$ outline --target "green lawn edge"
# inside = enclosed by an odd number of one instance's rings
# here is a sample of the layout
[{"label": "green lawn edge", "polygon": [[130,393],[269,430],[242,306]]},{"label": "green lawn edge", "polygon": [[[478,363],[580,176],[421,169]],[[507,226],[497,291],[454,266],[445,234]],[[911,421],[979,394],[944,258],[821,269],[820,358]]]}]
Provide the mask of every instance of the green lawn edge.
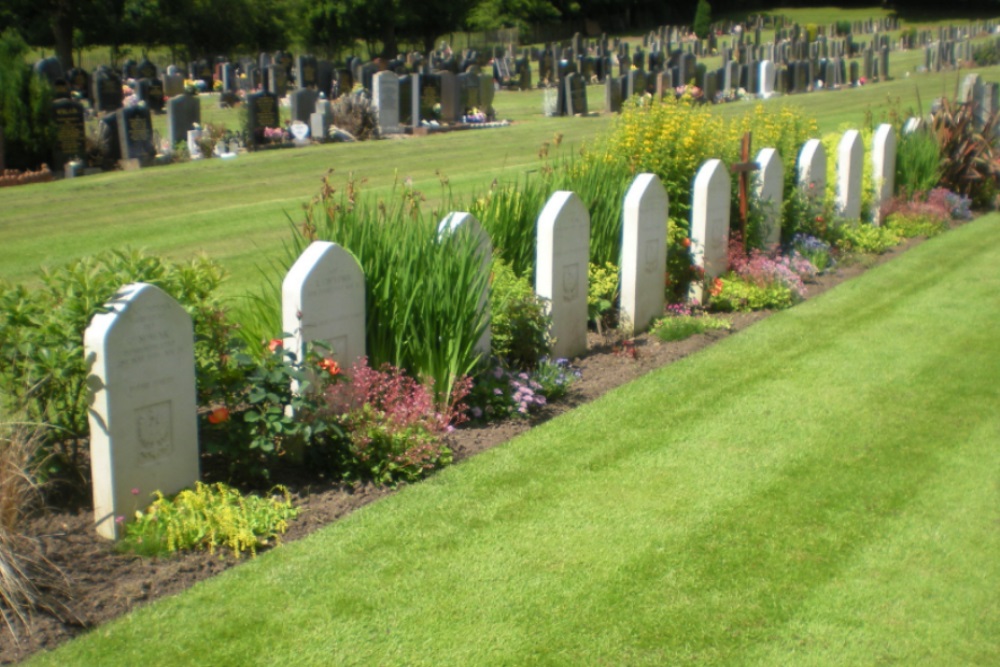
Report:
[{"label": "green lawn edge", "polygon": [[108,624],[28,664],[394,665],[681,664],[745,665],[996,664],[1000,661],[1000,522],[999,375],[995,332],[1000,321],[1000,215],[992,214],[925,243],[893,261],[519,437],[366,508],[308,537]]}]

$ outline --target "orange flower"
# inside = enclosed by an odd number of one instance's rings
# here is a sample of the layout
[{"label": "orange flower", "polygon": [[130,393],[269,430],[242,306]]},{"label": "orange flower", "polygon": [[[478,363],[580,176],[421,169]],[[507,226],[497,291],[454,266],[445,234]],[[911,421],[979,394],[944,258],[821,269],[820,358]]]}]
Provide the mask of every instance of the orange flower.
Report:
[{"label": "orange flower", "polygon": [[341,374],[341,370],[338,363],[334,359],[324,358],[317,364],[320,368],[328,372],[331,376],[335,377]]},{"label": "orange flower", "polygon": [[687,248],[688,247],[690,247],[691,243],[690,238],[685,237],[682,241],[682,245]]},{"label": "orange flower", "polygon": [[230,416],[229,410],[224,405],[213,409],[207,418],[210,424],[218,424],[223,423],[229,420]]},{"label": "orange flower", "polygon": [[269,350],[273,353],[283,348],[283,340],[279,338],[271,339],[267,345]]}]

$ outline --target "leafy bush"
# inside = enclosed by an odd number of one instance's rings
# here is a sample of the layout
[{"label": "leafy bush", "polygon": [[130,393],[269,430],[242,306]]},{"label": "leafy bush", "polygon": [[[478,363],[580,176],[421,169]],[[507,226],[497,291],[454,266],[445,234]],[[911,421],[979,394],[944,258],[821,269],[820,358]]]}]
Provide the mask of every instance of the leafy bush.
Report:
[{"label": "leafy bush", "polygon": [[938,184],[942,175],[940,150],[934,135],[926,131],[918,130],[908,133],[903,133],[898,141],[895,179],[896,189],[900,197],[909,198],[928,192]]},{"label": "leafy bush", "polygon": [[329,386],[324,393],[326,418],[336,422],[345,434],[336,451],[332,452],[337,466],[345,476],[371,480],[380,484],[390,484],[400,481],[415,481],[432,470],[450,464],[452,455],[443,438],[460,421],[465,408],[462,402],[469,390],[470,382],[464,378],[456,383],[450,395],[450,403],[440,410],[436,407],[433,390],[405,375],[402,370],[388,365],[373,370],[363,361],[351,367],[349,381]]},{"label": "leafy bush", "polygon": [[270,479],[270,469],[290,453],[292,459],[300,459],[341,436],[341,430],[318,416],[322,403],[321,393],[344,378],[336,361],[319,353],[324,350],[322,346],[310,347],[304,360],[296,359],[293,353],[284,349],[282,339],[272,339],[266,347],[268,354],[260,356],[239,352],[233,355],[233,363],[241,381],[231,384],[228,391],[212,397],[210,410],[200,415],[200,426],[204,450],[219,457],[234,477],[247,481]]},{"label": "leafy bush", "polygon": [[469,415],[475,420],[492,421],[512,417],[522,417],[547,404],[547,399],[542,392],[542,385],[531,377],[527,371],[512,371],[498,364],[479,374],[475,379],[468,399]]},{"label": "leafy bush", "polygon": [[980,112],[971,104],[953,104],[942,98],[940,107],[932,113],[931,128],[937,140],[942,158],[940,186],[969,197],[975,206],[987,206],[992,204],[1000,182],[1000,156],[995,145],[1000,116],[994,111],[977,130],[975,115]]},{"label": "leafy bush", "polygon": [[220,267],[207,258],[197,258],[185,264],[176,264],[132,250],[116,250],[78,260],[41,276],[43,287],[35,289],[0,281],[0,387],[4,404],[11,410],[23,409],[28,420],[53,426],[45,431],[43,453],[53,455],[44,474],[73,473],[82,482],[80,443],[88,435],[86,368],[83,347],[83,334],[90,321],[123,285],[134,282],[154,283],[176,299],[193,318],[199,399],[205,399],[221,386],[234,381],[228,361],[231,328],[214,294],[224,275]]},{"label": "leafy bush", "polygon": [[549,401],[558,400],[566,395],[571,385],[582,376],[580,370],[571,366],[567,359],[562,358],[557,360],[544,359],[533,373],[532,378],[540,387],[539,392]]},{"label": "leafy bush", "polygon": [[598,332],[602,332],[605,328],[613,328],[617,315],[616,308],[620,290],[619,269],[615,264],[608,262],[603,266],[588,264],[588,315],[590,322],[594,325]]},{"label": "leafy bush", "polygon": [[896,232],[885,226],[877,226],[857,222],[851,223],[841,224],[837,231],[838,237],[838,246],[846,252],[874,254],[882,254],[900,243],[900,239]]},{"label": "leafy bush", "polygon": [[948,226],[948,220],[929,213],[919,214],[912,214],[894,213],[887,217],[886,225],[890,230],[901,238],[930,237],[936,236],[946,230]]},{"label": "leafy bush", "polygon": [[994,40],[973,46],[972,59],[976,66],[981,67],[985,67],[1000,64],[1000,41]]},{"label": "leafy bush", "polygon": [[709,304],[712,309],[725,312],[738,311],[749,311],[767,309],[781,309],[789,307],[795,302],[792,290],[780,283],[770,283],[763,285],[756,284],[733,274],[729,274],[714,280],[710,289],[710,299]]},{"label": "leafy bush", "polygon": [[492,338],[491,348],[492,356],[500,360],[507,367],[530,370],[536,367],[541,359],[549,354],[552,342],[548,332],[549,321],[543,300],[538,297],[528,279],[516,276],[510,265],[496,258],[493,263],[493,278],[490,299]]},{"label": "leafy bush", "polygon": [[276,487],[267,498],[242,494],[237,490],[220,483],[209,486],[197,481],[193,490],[184,490],[171,499],[156,491],[156,499],[145,512],[137,512],[134,521],[126,522],[126,517],[116,517],[117,522],[126,523],[121,548],[144,555],[164,555],[183,550],[207,549],[212,554],[219,547],[227,547],[237,559],[247,550],[255,557],[258,548],[280,542],[280,537],[287,529],[289,520],[298,516],[299,510],[293,507],[290,495],[284,487]]},{"label": "leafy bush", "polygon": [[816,268],[805,258],[795,253],[789,256],[772,256],[753,248],[748,255],[737,237],[730,241],[729,254],[730,273],[713,281],[709,291],[711,308],[724,311],[743,310],[755,310],[767,308],[785,308],[804,299],[807,293],[803,281],[816,275]]},{"label": "leafy bush", "polygon": [[835,26],[837,35],[842,37],[851,34],[852,30],[852,25],[851,21],[847,20],[842,20],[836,22]]},{"label": "leafy bush", "polygon": [[510,267],[515,275],[531,281],[534,276],[537,218],[545,203],[548,193],[548,186],[537,177],[525,176],[521,182],[494,186],[485,194],[473,197],[467,208],[489,234],[497,256]]},{"label": "leafy bush", "polygon": [[822,273],[833,266],[836,262],[833,256],[833,248],[826,242],[820,239],[810,235],[801,233],[792,238],[792,246],[793,250],[806,259],[816,268],[817,273]]}]

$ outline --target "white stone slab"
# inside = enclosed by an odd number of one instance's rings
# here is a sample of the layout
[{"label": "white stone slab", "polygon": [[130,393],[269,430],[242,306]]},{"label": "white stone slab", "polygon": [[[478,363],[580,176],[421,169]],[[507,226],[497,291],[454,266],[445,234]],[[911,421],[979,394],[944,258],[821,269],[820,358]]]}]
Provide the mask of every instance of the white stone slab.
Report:
[{"label": "white stone slab", "polygon": [[798,180],[800,188],[810,197],[822,201],[825,197],[827,164],[825,150],[822,143],[819,139],[811,139],[806,141],[799,153],[798,164]]},{"label": "white stone slab", "polygon": [[377,120],[380,132],[384,134],[397,133],[401,131],[399,123],[399,77],[392,71],[383,71],[374,75],[372,81],[372,104],[376,109]]},{"label": "white stone slab", "polygon": [[897,142],[894,127],[890,124],[882,124],[877,129],[873,137],[872,152],[873,181],[875,189],[873,222],[878,226],[882,221],[881,209],[893,197],[896,164]]},{"label": "white stone slab", "polygon": [[760,166],[756,181],[756,195],[763,210],[765,230],[764,239],[765,245],[770,248],[779,245],[781,240],[781,216],[784,187],[784,167],[779,153],[773,148],[764,148],[757,154],[756,161]]},{"label": "white stone slab", "polygon": [[536,290],[538,295],[548,300],[548,308],[552,323],[551,333],[554,338],[553,355],[558,358],[571,358],[584,353],[588,347],[586,342],[588,311],[587,305],[590,221],[589,214],[576,194],[568,191],[558,191],[551,196],[539,217],[537,229]]},{"label": "white stone slab", "polygon": [[[731,179],[723,163],[716,158],[706,162],[699,170],[695,178],[692,202],[692,217],[690,234],[692,257],[695,265],[703,269],[706,280],[723,275],[728,268],[728,247],[730,216]],[[692,286],[691,297],[703,302],[702,284],[696,281]]]},{"label": "white stone slab", "polygon": [[766,98],[773,95],[776,75],[773,62],[769,60],[762,60],[759,65],[758,91],[760,96]]},{"label": "white stone slab", "polygon": [[356,258],[344,248],[332,242],[317,241],[310,244],[289,270],[282,283],[282,331],[289,335],[285,340],[284,349],[294,353],[299,360],[303,359],[304,351],[310,344],[318,341],[330,347],[329,354],[342,368],[347,369],[366,354],[365,329],[365,281],[363,272]]},{"label": "white stone slab", "polygon": [[193,485],[200,477],[195,376],[193,322],[182,306],[159,288],[142,282],[124,286],[106,306],[110,311],[94,316],[83,337],[88,370],[90,447],[96,530],[101,535],[112,540],[120,536],[122,527],[115,519],[129,520],[152,501],[151,494],[156,491],[169,495]]},{"label": "white stone slab", "polygon": [[864,148],[860,134],[857,130],[847,130],[838,145],[837,162],[837,176],[836,209],[840,216],[852,220],[860,218],[861,208],[861,203]]},{"label": "white stone slab", "polygon": [[488,303],[489,295],[489,275],[491,271],[492,251],[492,244],[489,235],[474,216],[466,212],[452,212],[441,221],[438,228],[439,239],[460,234],[472,234],[479,240],[476,249],[481,258],[480,269],[486,279],[479,301],[479,307],[485,311],[486,317],[486,328],[476,344],[475,351],[485,358],[489,356],[491,349],[491,336],[490,315]]},{"label": "white stone slab", "polygon": [[635,178],[626,195],[624,202],[621,271],[621,314],[622,326],[629,334],[644,331],[653,319],[663,315],[665,304],[665,287],[668,210],[668,196],[659,178],[653,174],[640,174]]}]

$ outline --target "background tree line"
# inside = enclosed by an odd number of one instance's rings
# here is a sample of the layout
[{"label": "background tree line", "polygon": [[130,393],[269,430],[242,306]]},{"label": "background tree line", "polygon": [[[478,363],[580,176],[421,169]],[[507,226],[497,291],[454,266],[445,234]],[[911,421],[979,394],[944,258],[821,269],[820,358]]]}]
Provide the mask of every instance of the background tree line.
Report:
[{"label": "background tree line", "polygon": [[[164,47],[172,50],[176,61],[237,52],[271,51],[299,46],[319,55],[335,56],[354,51],[355,42],[365,43],[370,53],[394,56],[402,46],[430,50],[439,36],[461,30],[487,30],[549,24],[584,26],[589,20],[608,33],[619,34],[667,23],[691,25],[695,15],[696,0],[676,3],[653,0],[381,0],[5,0],[0,5],[0,25],[18,27],[27,44],[53,49],[65,68],[73,65],[74,50],[95,46],[111,47],[113,56],[120,45],[133,44],[145,48]],[[829,4],[826,0],[809,2],[750,0],[710,0],[712,16],[744,15],[763,10],[780,12],[782,7]],[[901,0],[895,3],[881,0],[908,18],[941,6],[938,0]],[[948,8],[959,15],[963,8],[978,13],[1000,6],[1000,0],[952,0]],[[872,6],[874,0],[841,0],[840,6]]]}]

